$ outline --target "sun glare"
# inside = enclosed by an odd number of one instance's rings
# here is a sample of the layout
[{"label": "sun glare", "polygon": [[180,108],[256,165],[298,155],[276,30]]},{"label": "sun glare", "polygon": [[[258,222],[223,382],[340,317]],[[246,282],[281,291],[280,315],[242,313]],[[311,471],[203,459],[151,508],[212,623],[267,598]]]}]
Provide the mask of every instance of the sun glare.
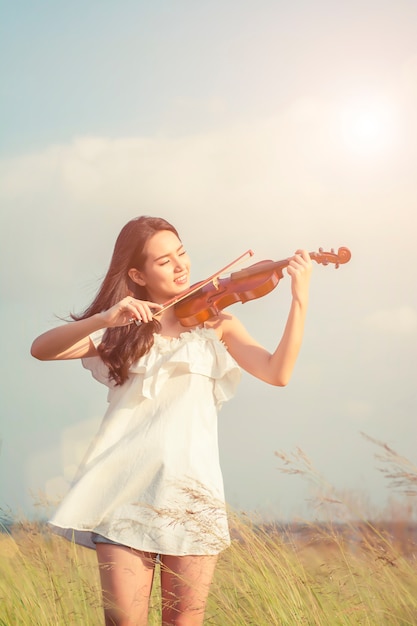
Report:
[{"label": "sun glare", "polygon": [[383,100],[363,99],[350,102],[343,107],[340,114],[341,129],[343,140],[348,149],[357,154],[369,155],[373,155],[389,148],[395,138],[396,130],[396,124],[394,108],[391,104]]}]

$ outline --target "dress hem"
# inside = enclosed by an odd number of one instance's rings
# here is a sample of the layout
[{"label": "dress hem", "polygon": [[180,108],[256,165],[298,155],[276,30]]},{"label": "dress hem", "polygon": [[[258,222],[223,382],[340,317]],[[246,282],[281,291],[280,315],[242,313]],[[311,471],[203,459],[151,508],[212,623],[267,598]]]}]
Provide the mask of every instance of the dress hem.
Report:
[{"label": "dress hem", "polygon": [[[210,551],[209,550],[201,551],[170,551],[146,547],[140,547],[137,545],[130,545],[124,542],[117,541],[100,533],[93,529],[78,529],[60,526],[49,520],[48,525],[53,533],[64,538],[70,542],[86,548],[96,550],[96,544],[93,539],[94,535],[99,535],[105,539],[109,539],[110,545],[117,545],[144,552],[148,552],[160,555],[171,556],[214,556],[219,554],[232,545],[230,540],[224,542],[224,545],[218,549]],[[98,543],[108,543],[106,541]]]}]

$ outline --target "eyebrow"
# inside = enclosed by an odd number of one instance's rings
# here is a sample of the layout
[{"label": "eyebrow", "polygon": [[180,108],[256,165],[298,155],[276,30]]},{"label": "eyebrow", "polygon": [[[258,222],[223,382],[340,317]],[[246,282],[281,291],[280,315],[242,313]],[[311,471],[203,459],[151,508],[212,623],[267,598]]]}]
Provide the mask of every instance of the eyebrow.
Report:
[{"label": "eyebrow", "polygon": [[[154,263],[155,262],[164,258],[168,257],[173,253],[169,253],[162,255],[154,259]],[[184,246],[182,243],[177,249],[178,250],[174,251],[178,253],[182,248],[183,250]]]}]

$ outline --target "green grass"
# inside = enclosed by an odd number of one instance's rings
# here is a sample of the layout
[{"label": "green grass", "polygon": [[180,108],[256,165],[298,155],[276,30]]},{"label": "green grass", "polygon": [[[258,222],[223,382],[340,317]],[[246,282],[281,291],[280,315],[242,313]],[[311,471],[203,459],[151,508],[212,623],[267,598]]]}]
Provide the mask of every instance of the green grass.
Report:
[{"label": "green grass", "polygon": [[[210,595],[205,623],[217,626],[309,625],[322,626],[352,625],[403,626],[417,625],[417,561],[408,548],[384,537],[383,533],[372,525],[362,523],[360,528],[344,526],[344,533],[330,525],[309,525],[299,537],[253,525],[248,519],[236,516],[232,521],[234,540],[231,547],[221,555]],[[98,574],[94,552],[76,546],[58,537],[52,536],[41,526],[27,523],[17,525],[10,534],[0,535],[0,625],[44,626],[67,625],[97,626],[103,622]],[[159,590],[157,584],[153,593],[150,626],[160,624]],[[355,531],[357,540],[352,543],[350,530]]]},{"label": "green grass", "polygon": [[[215,626],[417,626],[417,554],[415,517],[417,488],[417,468],[386,445],[372,439],[381,451],[378,458],[387,469],[383,470],[394,487],[401,490],[408,499],[402,504],[396,502],[371,523],[354,498],[341,497],[319,475],[302,450],[290,455],[276,453],[283,466],[281,471],[300,475],[311,482],[318,492],[317,501],[322,516],[327,522],[304,524],[302,531],[294,525],[283,529],[256,523],[244,515],[231,515],[232,546],[221,554],[209,598],[205,624]],[[41,524],[15,522],[9,532],[0,534],[0,626],[99,626],[103,620],[98,570],[94,551],[81,548],[49,533]],[[160,624],[160,591],[156,581],[152,595],[149,626]]]},{"label": "green grass", "polygon": [[353,544],[337,530],[319,525],[311,525],[306,531],[304,538],[283,542],[282,534],[255,530],[247,525],[241,527],[242,544],[236,544],[224,556],[219,566],[217,580],[212,593],[210,607],[213,617],[210,623],[229,626],[254,625],[290,625],[305,624],[321,626],[364,624],[379,626],[417,624],[417,562],[413,559],[408,559],[397,550],[371,524],[361,529],[361,542]]}]

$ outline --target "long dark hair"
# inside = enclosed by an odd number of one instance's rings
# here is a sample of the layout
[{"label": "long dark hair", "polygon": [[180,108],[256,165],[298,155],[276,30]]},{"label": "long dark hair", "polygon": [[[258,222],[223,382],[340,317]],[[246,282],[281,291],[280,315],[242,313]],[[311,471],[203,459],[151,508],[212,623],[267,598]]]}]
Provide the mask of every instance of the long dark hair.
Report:
[{"label": "long dark hair", "polygon": [[[142,269],[146,259],[144,250],[147,242],[157,232],[167,230],[172,232],[179,238],[177,231],[172,225],[162,218],[143,216],[133,219],[126,224],[121,231],[116,241],[109,268],[101,285],[93,301],[83,313],[70,316],[75,320],[81,320],[108,309],[128,295],[143,300],[149,299],[146,288],[139,285],[132,281],[128,274],[130,268]],[[122,385],[127,379],[130,366],[152,347],[154,339],[153,334],[160,330],[160,322],[156,319],[140,326],[132,325],[108,328],[98,349],[100,356],[109,368],[110,378],[118,385]]]}]

